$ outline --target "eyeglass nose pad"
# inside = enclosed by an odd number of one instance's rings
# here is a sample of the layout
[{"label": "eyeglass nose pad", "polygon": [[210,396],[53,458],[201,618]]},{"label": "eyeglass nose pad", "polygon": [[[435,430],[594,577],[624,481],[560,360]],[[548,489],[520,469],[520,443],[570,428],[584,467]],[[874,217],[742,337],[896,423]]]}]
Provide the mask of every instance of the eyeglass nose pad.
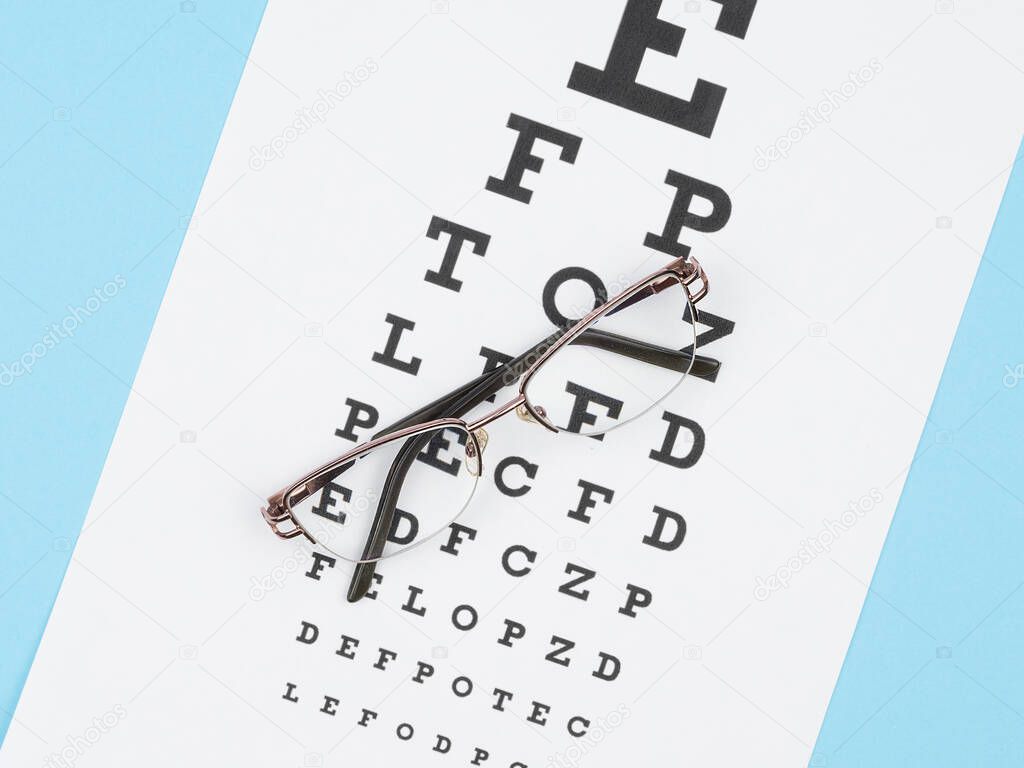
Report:
[{"label": "eyeglass nose pad", "polygon": [[[479,477],[481,473],[481,459],[488,443],[489,437],[485,429],[481,427],[473,432],[474,440],[467,440],[465,452],[467,461],[467,469],[471,476]],[[476,450],[476,445],[479,445],[480,455],[478,456]]]},{"label": "eyeglass nose pad", "polygon": [[[524,421],[534,423],[540,423],[528,409],[524,403],[516,407],[516,413],[519,418]],[[535,406],[536,412],[542,417],[546,418],[547,414],[544,408],[540,406]]]}]

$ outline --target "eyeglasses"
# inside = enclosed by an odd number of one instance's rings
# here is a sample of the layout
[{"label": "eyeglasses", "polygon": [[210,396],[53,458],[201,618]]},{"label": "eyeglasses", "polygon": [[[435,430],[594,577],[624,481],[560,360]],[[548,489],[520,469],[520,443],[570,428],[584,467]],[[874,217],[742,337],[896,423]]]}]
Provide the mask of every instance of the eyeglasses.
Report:
[{"label": "eyeglasses", "polygon": [[[693,258],[678,259],[627,288],[574,323],[548,337],[502,367],[489,371],[377,433],[372,439],[312,471],[270,498],[262,516],[280,538],[303,536],[342,559],[358,564],[348,596],[353,603],[369,590],[375,562],[418,546],[449,527],[468,506],[480,478],[488,437],[485,426],[511,411],[550,430],[597,437],[642,415],[674,391],[687,375],[713,379],[719,366],[715,360],[697,355],[697,303],[708,293],[708,278]],[[518,394],[511,400],[468,423],[463,416],[518,381]]]}]

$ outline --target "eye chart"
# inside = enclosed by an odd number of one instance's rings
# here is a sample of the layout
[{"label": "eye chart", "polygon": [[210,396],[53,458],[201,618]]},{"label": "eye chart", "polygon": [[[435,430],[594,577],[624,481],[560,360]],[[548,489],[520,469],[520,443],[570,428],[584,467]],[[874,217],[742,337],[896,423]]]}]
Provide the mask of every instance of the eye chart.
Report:
[{"label": "eye chart", "polygon": [[[674,764],[790,766],[808,763],[1020,137],[1020,74],[979,38],[1018,50],[1011,3],[856,3],[697,1],[291,3],[270,1],[60,595],[0,758],[0,765],[380,765],[593,766]],[[699,259],[712,285],[700,307],[699,352],[722,363],[714,379],[689,379],[654,410],[600,439],[552,433],[511,416],[491,425],[483,477],[468,509],[446,533],[379,565],[367,598],[346,602],[352,567],[302,539],[278,540],[258,513],[266,498],[314,466],[533,345],[568,318],[682,255]]]}]

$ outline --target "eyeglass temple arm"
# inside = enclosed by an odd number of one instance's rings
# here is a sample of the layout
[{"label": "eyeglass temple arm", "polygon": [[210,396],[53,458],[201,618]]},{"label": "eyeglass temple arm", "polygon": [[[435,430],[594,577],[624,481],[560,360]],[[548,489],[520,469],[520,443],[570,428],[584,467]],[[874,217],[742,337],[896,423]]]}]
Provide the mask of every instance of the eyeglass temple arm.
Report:
[{"label": "eyeglass temple arm", "polygon": [[[510,384],[509,374],[521,375],[523,362],[534,359],[548,347],[556,336],[546,338],[502,367],[482,374],[473,380],[376,433],[374,438],[420,423],[446,417],[458,418]],[[394,461],[386,479],[382,495],[361,559],[374,560],[382,555],[394,516],[403,481],[417,455],[428,438],[421,435],[407,440]],[[571,342],[606,350],[673,370],[686,370],[693,352],[665,348],[595,329],[588,329]],[[357,602],[369,592],[376,566],[376,561],[356,564],[347,595],[348,602]],[[690,368],[690,375],[713,380],[720,366],[719,361],[697,354]]]},{"label": "eyeglass temple arm", "polygon": [[[382,495],[361,558],[363,560],[374,560],[382,555],[393,521],[402,485],[409,470],[418,453],[429,440],[429,434],[421,434],[408,439],[399,451],[389,471],[383,487]],[[375,562],[356,564],[347,597],[349,602],[355,602],[364,597],[369,590],[375,570]]]},{"label": "eyeglass temple arm", "polygon": [[[372,578],[376,568],[376,559],[381,557],[391,527],[404,479],[423,446],[429,441],[429,434],[422,434],[411,438],[402,446],[388,473],[382,494],[361,559],[372,561],[356,563],[347,595],[348,602],[356,602],[366,595],[372,584]],[[446,417],[459,417],[504,387],[502,368],[482,375],[463,386],[374,435],[374,439],[407,426]]]},{"label": "eyeglass temple arm", "polygon": [[[553,340],[549,337],[503,366],[483,374],[376,433],[374,438],[426,421],[447,417],[458,417],[515,381],[523,373],[522,363],[528,359],[536,359]],[[693,356],[690,349],[678,350],[651,344],[597,329],[587,329],[570,343],[605,350],[664,368],[683,372],[689,368],[689,375],[713,382],[721,365],[717,359],[700,355]],[[453,411],[454,405],[471,393],[477,393],[471,402],[458,412]]]},{"label": "eyeglass temple arm", "polygon": [[701,355],[693,356],[692,347],[681,350],[656,345],[598,329],[587,329],[570,343],[597,348],[660,367],[686,373],[691,376],[713,381],[717,375],[720,365],[719,360]]},{"label": "eyeglass temple arm", "polygon": [[[550,337],[501,368],[483,373],[475,379],[434,401],[373,435],[374,439],[403,428],[435,419],[452,416],[459,417],[510,383],[507,375],[515,373],[524,360],[536,355],[551,341]],[[658,346],[596,329],[588,329],[571,342],[619,354],[672,370],[686,371],[691,357],[691,353]],[[698,355],[689,370],[689,375],[710,380],[715,379],[720,363],[715,359]],[[292,499],[293,503],[310,496],[347,468],[342,466],[335,475],[322,477],[309,484]],[[462,408],[455,407],[460,401],[466,400],[468,395],[468,403]]]}]

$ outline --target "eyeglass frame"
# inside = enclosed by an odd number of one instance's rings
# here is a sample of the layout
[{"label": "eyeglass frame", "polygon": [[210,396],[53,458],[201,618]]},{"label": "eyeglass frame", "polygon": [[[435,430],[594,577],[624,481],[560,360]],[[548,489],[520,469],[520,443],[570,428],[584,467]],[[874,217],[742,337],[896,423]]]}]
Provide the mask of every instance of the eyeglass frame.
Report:
[{"label": "eyeglass frame", "polygon": [[[684,290],[692,324],[698,323],[696,306],[709,292],[709,280],[701,265],[691,257],[682,257],[637,281],[613,298],[597,306],[563,332],[549,337],[502,368],[492,370],[375,434],[373,438],[313,470],[268,498],[267,506],[261,509],[262,516],[275,534],[284,540],[304,535],[313,545],[319,543],[305,528],[294,513],[294,505],[310,497],[343,472],[345,465],[385,444],[449,428],[464,431],[467,437],[465,449],[467,458],[476,458],[478,478],[483,473],[483,452],[487,444],[485,426],[513,411],[526,420],[534,421],[552,432],[568,431],[552,425],[542,408],[532,405],[526,393],[530,380],[555,353],[581,336],[598,319],[677,284]],[[370,559],[352,561],[356,567],[348,597],[351,603],[366,595],[376,563],[381,561],[387,532],[391,527],[399,492],[394,493],[394,504],[383,503],[392,495],[386,491],[403,459],[402,452],[396,458],[385,482],[385,489],[363,553],[380,549],[381,553]],[[487,391],[499,382],[506,387],[509,370],[518,374],[519,387],[516,397],[471,422],[452,416],[420,421],[421,414],[456,408],[467,411],[495,393],[483,394],[477,403],[461,403],[483,385]],[[718,362],[698,355],[694,343],[689,365],[680,381],[699,363],[704,368],[702,378],[713,378]],[[686,352],[651,347],[651,351],[686,356]],[[531,355],[536,358],[523,372],[518,370]],[[495,374],[503,372],[505,382],[494,381]],[[616,339],[604,338],[599,342],[615,344]],[[619,342],[644,345],[622,337]],[[397,482],[400,490],[407,467]],[[695,292],[689,287],[698,281],[700,286]],[[639,295],[645,288],[651,288],[651,294]],[[395,553],[399,554],[416,545],[412,544]],[[281,528],[282,523],[290,523],[290,528]],[[295,497],[301,489],[305,494]],[[327,478],[317,485],[314,481]]]}]

